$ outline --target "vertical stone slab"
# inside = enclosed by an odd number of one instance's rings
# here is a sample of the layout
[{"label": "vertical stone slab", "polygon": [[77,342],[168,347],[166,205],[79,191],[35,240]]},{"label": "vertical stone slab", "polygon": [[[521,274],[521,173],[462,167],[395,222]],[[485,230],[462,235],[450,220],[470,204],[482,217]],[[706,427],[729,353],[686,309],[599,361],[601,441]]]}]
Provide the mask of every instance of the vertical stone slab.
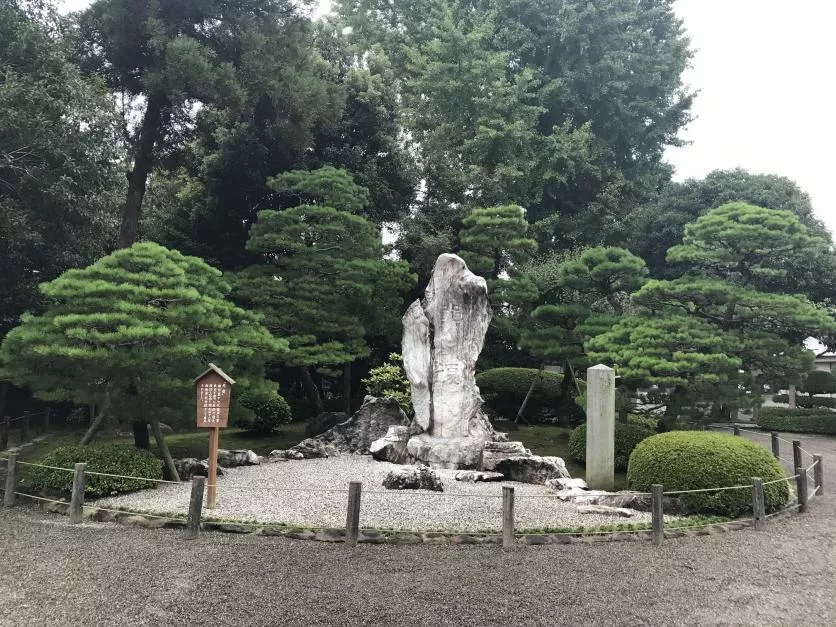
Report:
[{"label": "vertical stone slab", "polygon": [[429,332],[429,321],[421,305],[420,300],[416,300],[410,305],[402,319],[403,326],[402,353],[405,373],[411,384],[412,405],[414,410],[415,422],[426,431],[430,430],[432,415],[432,350]]},{"label": "vertical stone slab", "polygon": [[614,486],[614,440],[615,418],[615,377],[613,368],[600,364],[587,369],[587,427],[586,450],[586,481],[591,489],[612,490]]}]

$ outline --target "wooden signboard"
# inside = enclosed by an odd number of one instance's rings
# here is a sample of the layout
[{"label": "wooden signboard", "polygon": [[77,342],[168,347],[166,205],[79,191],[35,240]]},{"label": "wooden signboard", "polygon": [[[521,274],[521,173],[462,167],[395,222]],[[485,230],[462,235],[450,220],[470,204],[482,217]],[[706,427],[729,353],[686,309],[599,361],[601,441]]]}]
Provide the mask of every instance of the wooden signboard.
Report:
[{"label": "wooden signboard", "polygon": [[209,470],[207,500],[207,508],[215,507],[217,488],[217,464],[219,433],[219,428],[227,426],[229,409],[232,387],[235,381],[215,365],[210,363],[208,369],[194,380],[196,388],[197,416],[197,427],[210,429],[209,456]]}]

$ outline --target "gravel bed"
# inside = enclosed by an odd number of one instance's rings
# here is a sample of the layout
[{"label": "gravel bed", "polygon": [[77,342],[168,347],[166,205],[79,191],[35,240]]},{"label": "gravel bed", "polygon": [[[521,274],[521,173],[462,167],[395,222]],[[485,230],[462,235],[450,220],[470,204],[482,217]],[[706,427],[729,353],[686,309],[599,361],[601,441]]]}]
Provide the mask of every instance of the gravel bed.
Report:
[{"label": "gravel bed", "polygon": [[[405,490],[384,490],[382,482],[387,473],[399,466],[364,456],[347,456],[333,458],[279,462],[225,470],[225,475],[219,478],[217,505],[214,510],[204,510],[204,514],[216,518],[320,527],[341,527],[345,525],[348,482],[362,481],[361,527],[423,531],[497,531],[501,529],[501,485],[515,486],[515,512],[517,529],[522,530],[559,527],[590,526],[628,522],[650,522],[650,513],[637,511],[631,518],[616,518],[607,515],[578,513],[575,505],[560,501],[545,486],[506,482],[467,483],[454,480],[455,470],[438,470],[444,485],[444,492]],[[179,485],[161,484],[158,488],[97,500],[92,505],[104,507],[116,507],[145,512],[186,514],[191,488],[189,482]]]}]

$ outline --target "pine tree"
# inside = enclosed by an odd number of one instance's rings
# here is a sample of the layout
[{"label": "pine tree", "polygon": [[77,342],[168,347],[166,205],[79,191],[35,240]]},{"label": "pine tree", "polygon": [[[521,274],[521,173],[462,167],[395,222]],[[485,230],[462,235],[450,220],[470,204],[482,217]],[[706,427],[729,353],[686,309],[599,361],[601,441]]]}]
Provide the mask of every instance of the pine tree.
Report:
[{"label": "pine tree", "polygon": [[[0,349],[3,375],[18,385],[28,386],[39,399],[95,405],[102,408],[92,430],[84,437],[87,444],[105,416],[144,424],[163,420],[184,423],[193,420],[193,379],[210,362],[216,363],[237,380],[234,398],[245,393],[264,399],[276,395],[276,387],[264,379],[264,362],[279,355],[286,347],[286,341],[274,338],[261,324],[257,316],[238,307],[224,297],[230,291],[220,272],[199,260],[151,243],[139,243],[106,256],[86,268],[68,270],[56,279],[40,286],[49,303],[43,315],[24,315],[22,324],[8,333]],[[232,413],[249,411],[237,405]],[[160,441],[164,456],[168,451]]]},{"label": "pine tree", "polygon": [[[268,329],[289,341],[289,350],[283,359],[285,365],[298,367],[309,398],[319,413],[324,408],[310,372],[311,367],[344,366],[347,383],[350,363],[369,354],[368,335],[381,332],[386,316],[380,312],[395,312],[398,320],[403,310],[402,293],[412,285],[405,263],[385,260],[379,232],[373,223],[358,215],[327,205],[304,204],[284,211],[262,210],[250,231],[247,249],[259,256],[261,262],[245,269],[236,276],[235,299],[264,314]],[[302,191],[307,199],[325,199],[355,210],[368,198],[367,192],[356,196],[342,193],[355,184],[347,185],[344,174],[331,168],[324,172],[293,172],[274,178],[270,184],[277,192]]]}]

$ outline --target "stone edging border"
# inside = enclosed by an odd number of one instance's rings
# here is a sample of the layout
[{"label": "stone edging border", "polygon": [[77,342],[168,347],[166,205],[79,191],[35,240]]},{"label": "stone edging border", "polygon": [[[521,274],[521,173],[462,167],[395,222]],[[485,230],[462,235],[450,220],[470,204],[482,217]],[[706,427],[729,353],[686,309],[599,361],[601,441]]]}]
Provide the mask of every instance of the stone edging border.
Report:
[{"label": "stone edging border", "polygon": [[[444,544],[459,545],[502,544],[502,533],[470,533],[360,529],[358,543],[403,545],[414,544]],[[231,522],[204,520],[201,524],[201,530],[243,534],[248,534],[327,542],[342,543],[345,539],[345,530],[341,528],[307,528],[246,524]],[[577,544],[621,541],[638,542],[652,539],[652,530],[630,532],[621,531],[585,533],[517,533],[515,542],[520,545]],[[112,522],[150,529],[184,529],[187,521],[133,512],[100,509],[94,506],[84,506],[83,511],[83,520],[93,522]],[[713,535],[739,530],[752,526],[751,520],[734,520],[690,529],[665,529],[664,534],[665,539]],[[39,502],[40,508],[48,512],[67,515],[69,511],[69,502]]]}]

